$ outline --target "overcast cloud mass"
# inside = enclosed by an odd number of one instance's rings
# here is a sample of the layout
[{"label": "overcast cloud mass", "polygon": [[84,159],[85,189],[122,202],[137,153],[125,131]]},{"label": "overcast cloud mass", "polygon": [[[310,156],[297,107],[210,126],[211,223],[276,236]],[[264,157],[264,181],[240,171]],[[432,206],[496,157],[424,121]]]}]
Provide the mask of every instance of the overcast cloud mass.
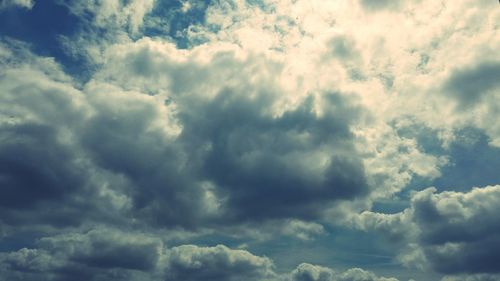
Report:
[{"label": "overcast cloud mass", "polygon": [[495,0],[383,0],[38,0],[0,0],[0,280],[97,281],[500,281],[500,64],[500,4]]}]

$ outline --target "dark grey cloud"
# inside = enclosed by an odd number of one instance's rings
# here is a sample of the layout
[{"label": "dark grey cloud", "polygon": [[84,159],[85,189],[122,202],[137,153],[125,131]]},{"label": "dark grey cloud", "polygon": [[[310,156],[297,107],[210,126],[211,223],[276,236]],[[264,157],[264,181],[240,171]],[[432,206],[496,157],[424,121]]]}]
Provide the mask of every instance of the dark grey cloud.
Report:
[{"label": "dark grey cloud", "polygon": [[139,241],[141,243],[126,243],[129,241],[118,241],[107,238],[95,239],[90,242],[89,248],[82,252],[75,254],[72,258],[73,260],[91,267],[102,268],[119,268],[141,270],[147,270],[155,268],[158,257],[158,244],[154,243]]},{"label": "dark grey cloud", "polygon": [[[181,137],[187,143],[195,142],[200,147],[210,147],[201,158],[200,173],[219,187],[222,196],[227,198],[231,216],[239,220],[260,220],[266,218],[295,217],[311,219],[318,216],[319,212],[331,202],[341,199],[350,199],[368,193],[368,188],[364,176],[363,167],[352,146],[352,138],[347,121],[350,117],[356,117],[357,108],[350,106],[345,100],[334,94],[324,101],[326,107],[331,109],[319,118],[312,110],[313,99],[306,100],[301,106],[278,117],[270,116],[268,105],[273,103],[267,93],[253,100],[231,90],[226,90],[213,100],[196,110],[179,113],[184,127]],[[310,156],[319,153],[328,159],[323,170],[310,169],[310,165],[315,165],[322,158]],[[312,163],[306,164],[307,159]]]},{"label": "dark grey cloud", "polygon": [[500,272],[498,265],[499,254],[500,229],[499,225],[500,221],[494,209],[500,198],[500,191],[498,186],[491,186],[483,189],[475,189],[468,193],[445,192],[440,194],[434,195],[431,190],[426,190],[413,199],[414,220],[422,231],[419,239],[427,258],[436,270],[446,273],[483,273]]},{"label": "dark grey cloud", "polygon": [[69,149],[58,142],[53,128],[47,126],[35,124],[24,124],[16,126],[5,126],[0,129],[2,140],[0,147],[0,168],[2,172],[1,182],[3,196],[0,200],[0,206],[15,209],[24,209],[31,208],[42,201],[51,200],[62,200],[62,197],[82,187],[85,182],[77,168],[71,165],[73,158]]},{"label": "dark grey cloud", "polygon": [[[0,207],[1,211],[0,224],[22,229],[37,226],[54,226],[59,227],[79,225],[93,209],[99,210],[96,204],[99,199],[90,179],[93,174],[75,147],[68,127],[75,125],[75,121],[83,116],[73,102],[77,102],[77,97],[61,82],[54,81],[58,75],[49,74],[52,70],[50,62],[40,71],[25,70],[12,68],[2,74],[0,80],[2,122],[0,124],[0,188],[1,192]],[[105,211],[99,217],[107,217]]]},{"label": "dark grey cloud", "polygon": [[37,243],[38,248],[30,249],[24,248],[14,252],[0,254],[0,273],[11,280],[53,280],[57,281],[74,280],[152,280],[162,249],[162,244],[159,239],[140,234],[126,233],[109,229],[95,229],[85,233],[66,233],[40,239]]},{"label": "dark grey cloud", "polygon": [[[126,184],[122,186],[120,192],[132,200],[133,204],[130,215],[156,225],[193,227],[197,217],[204,212],[202,199],[203,192],[190,172],[189,168],[182,168],[185,158],[182,148],[174,139],[166,135],[161,128],[152,129],[153,124],[162,118],[160,110],[163,105],[159,107],[153,99],[143,99],[139,96],[130,96],[125,93],[120,93],[112,99],[101,99],[97,97],[94,105],[97,112],[85,123],[81,132],[80,139],[84,150],[96,166],[123,178]],[[96,88],[96,92],[103,91]],[[120,91],[119,89],[111,88],[113,90]]]},{"label": "dark grey cloud", "polygon": [[[70,81],[49,61],[34,61],[30,71],[23,64],[13,65],[0,78],[3,121],[0,125],[0,169],[1,192],[0,207],[2,211],[0,222],[6,226],[26,227],[39,226],[56,227],[76,226],[85,222],[93,221],[115,224],[130,224],[129,218],[151,218],[146,223],[152,222],[156,224],[189,226],[194,221],[192,213],[200,214],[204,212],[192,206],[204,207],[199,202],[203,192],[190,177],[189,173],[179,169],[182,154],[165,135],[161,127],[152,129],[154,123],[162,122],[159,109],[152,101],[120,94],[105,98],[97,89],[84,93],[74,88]],[[130,207],[129,200],[133,201]]]},{"label": "dark grey cloud", "polygon": [[[233,52],[222,51],[212,56],[210,65],[201,65],[190,60],[177,61],[155,47],[155,42],[146,40],[119,52],[96,77],[102,79],[116,78],[128,89],[147,88],[152,94],[164,91],[169,93],[164,111],[176,111],[172,121],[181,127],[179,135],[167,139],[159,132],[148,129],[150,123],[163,117],[152,97],[149,105],[139,106],[145,100],[138,98],[132,103],[125,102],[132,97],[125,93],[120,97],[114,97],[121,107],[96,105],[100,110],[90,121],[82,137],[83,143],[96,163],[107,170],[122,174],[132,182],[131,194],[136,208],[160,224],[174,224],[188,226],[199,220],[204,211],[192,206],[200,206],[205,192],[201,186],[211,186],[214,194],[221,204],[218,215],[207,221],[222,223],[288,218],[314,219],[320,216],[321,211],[339,200],[347,200],[366,196],[369,192],[362,163],[353,146],[354,138],[350,131],[350,125],[363,115],[363,109],[339,93],[324,94],[322,98],[307,98],[296,107],[279,114],[272,113],[281,91],[272,77],[260,75],[256,68],[264,73],[281,71],[280,66],[261,57],[250,57],[243,61],[236,58]],[[319,115],[314,108],[319,105],[325,111]],[[250,83],[249,78],[258,81]],[[123,69],[118,74],[115,69]]]},{"label": "dark grey cloud", "polygon": [[26,226],[54,226],[59,227],[79,225],[95,206],[92,202],[82,201],[81,198],[96,199],[95,191],[87,187],[89,172],[77,163],[77,158],[72,151],[72,147],[61,144],[57,139],[55,131],[51,127],[37,124],[24,124],[20,125],[0,127],[0,183],[2,195],[0,201],[0,221],[5,224],[22,228]]},{"label": "dark grey cloud", "polygon": [[400,213],[390,214],[365,213],[361,215],[362,227],[379,231],[392,237],[395,233],[399,238],[395,242],[411,244],[413,248],[408,252],[401,255],[401,260],[409,265],[421,265],[428,266],[438,272],[453,275],[498,274],[500,269],[498,264],[500,239],[500,219],[497,214],[496,207],[500,201],[500,185],[472,189],[468,192],[461,192],[449,191],[437,193],[435,188],[429,188],[416,193],[412,198],[411,207]]},{"label": "dark grey cloud", "polygon": [[500,246],[498,246],[500,242],[500,238],[496,237],[489,237],[477,240],[458,243],[456,242],[447,242],[447,244],[433,245],[425,245],[423,249],[427,258],[432,265],[434,269],[440,272],[448,274],[467,273],[467,274],[484,273],[499,273],[498,264]]},{"label": "dark grey cloud", "polygon": [[488,61],[479,64],[455,70],[446,82],[445,81],[444,89],[449,95],[457,100],[460,110],[464,110],[478,104],[483,98],[494,90],[500,88],[500,82],[498,78],[500,74],[500,62]]}]

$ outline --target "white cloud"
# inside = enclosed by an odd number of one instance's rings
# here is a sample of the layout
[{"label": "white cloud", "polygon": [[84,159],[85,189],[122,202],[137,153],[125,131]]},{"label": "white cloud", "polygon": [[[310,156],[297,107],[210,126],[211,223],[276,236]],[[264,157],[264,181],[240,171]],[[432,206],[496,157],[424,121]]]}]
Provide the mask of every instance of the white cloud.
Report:
[{"label": "white cloud", "polygon": [[363,270],[359,268],[352,268],[347,270],[343,272],[337,272],[329,268],[325,267],[302,263],[295,269],[291,272],[289,279],[285,279],[288,281],[355,281],[359,280],[370,281],[399,281],[394,278],[390,278],[380,277],[371,272]]}]

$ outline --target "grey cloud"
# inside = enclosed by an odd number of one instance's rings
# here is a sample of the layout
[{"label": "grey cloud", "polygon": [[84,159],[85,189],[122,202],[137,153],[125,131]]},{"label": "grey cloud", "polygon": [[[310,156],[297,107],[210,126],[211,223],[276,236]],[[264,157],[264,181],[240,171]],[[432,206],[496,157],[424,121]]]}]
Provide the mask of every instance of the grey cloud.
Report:
[{"label": "grey cloud", "polygon": [[500,84],[497,78],[500,71],[500,63],[494,60],[489,62],[482,62],[462,68],[453,71],[451,75],[443,85],[441,89],[447,98],[449,98],[455,106],[455,113],[458,116],[465,116],[464,121],[474,126],[483,130],[488,136],[488,141],[490,146],[499,146],[499,136],[500,129],[497,122],[499,109],[498,101],[500,92]]},{"label": "grey cloud", "polygon": [[357,47],[356,43],[354,39],[350,37],[345,35],[335,37],[330,40],[329,45],[331,49],[334,56],[344,61],[357,60],[360,58],[360,52]]},{"label": "grey cloud", "polygon": [[126,233],[108,229],[95,229],[85,233],[66,233],[40,239],[37,243],[38,249],[21,249],[15,252],[5,253],[0,253],[0,273],[11,280],[52,280],[56,281],[79,280],[151,280],[162,250],[162,244],[160,240],[139,234]]},{"label": "grey cloud", "polygon": [[480,188],[475,188],[468,192],[455,192],[451,191],[436,193],[436,188],[429,188],[416,193],[412,198],[411,207],[400,213],[391,215],[383,214],[363,214],[360,220],[365,220],[363,226],[372,229],[391,234],[396,229],[406,231],[396,231],[405,235],[403,241],[418,248],[401,255],[402,260],[409,264],[422,262],[439,272],[452,275],[457,274],[469,274],[500,273],[498,264],[500,248],[500,219],[496,211],[497,207],[500,202],[500,185]]},{"label": "grey cloud", "polygon": [[[280,87],[282,66],[265,55],[240,56],[239,50],[208,55],[205,46],[184,52],[159,44],[150,48],[135,48],[148,40],[137,40],[145,15],[152,11],[154,0],[105,1],[74,1],[58,0],[86,22],[75,37],[87,39],[67,44],[77,54],[88,51],[106,63],[86,85],[76,85],[60,71],[40,61],[25,61],[23,65],[1,59],[0,88],[0,227],[8,226],[8,235],[15,236],[25,231],[37,237],[51,234],[37,232],[35,226],[56,227],[60,235],[40,239],[35,245],[22,239],[21,243],[32,248],[0,254],[0,270],[8,280],[253,280],[294,278],[301,280],[386,280],[360,269],[352,269],[342,273],[311,265],[301,265],[293,273],[281,275],[274,272],[271,260],[221,246],[214,247],[180,246],[165,251],[158,239],[139,234],[121,233],[137,227],[146,232],[170,231],[179,227],[191,230],[209,229],[217,235],[224,229],[297,221],[303,222],[282,230],[305,238],[324,229],[316,223],[329,208],[351,201],[366,201],[372,189],[367,183],[362,156],[357,154],[351,129],[365,110],[343,94],[329,91],[308,93],[309,98],[290,96]],[[482,198],[477,192],[440,194],[428,189],[417,194],[406,213],[390,215],[365,213],[360,227],[379,231],[400,242],[405,239],[414,244],[436,270],[447,273],[498,272],[493,261],[498,259],[498,222],[493,211],[495,193]],[[464,105],[476,105],[498,85],[484,69],[498,73],[498,67],[494,64],[456,71],[445,88]],[[335,38],[330,47],[336,57],[349,64],[359,55],[355,42],[347,36]],[[305,38],[284,35],[277,41],[298,40],[294,50],[316,42],[317,36],[305,30],[319,26],[313,14],[297,35]],[[410,2],[360,0],[367,11],[395,10]],[[279,27],[255,9],[254,18],[263,24],[267,33]],[[123,230],[74,233],[86,227],[98,227],[103,223]],[[220,31],[214,39],[237,40],[239,35]],[[303,82],[304,89],[325,84],[314,78]],[[335,17],[335,28],[343,26],[344,16]],[[117,41],[123,43],[122,49],[104,45]],[[363,88],[347,82],[337,88]],[[230,27],[248,34],[244,24]],[[7,242],[8,251],[23,247]],[[291,18],[299,11],[285,9]],[[206,4],[194,8],[204,14]],[[293,67],[301,68],[301,54]],[[27,3],[32,1],[3,1],[7,3]],[[274,16],[282,7],[271,8]],[[471,95],[471,85],[480,91]],[[182,31],[184,22],[174,30]],[[407,42],[417,43],[414,36]],[[281,99],[285,94],[290,100]]]},{"label": "grey cloud", "polygon": [[[68,79],[56,79],[57,68],[48,75],[44,67],[27,71],[21,64],[11,68],[1,80],[4,91],[5,112],[13,116],[2,132],[2,159],[10,186],[17,184],[16,190],[24,193],[10,193],[4,204],[29,203],[24,197],[31,192],[40,194],[29,199],[44,201],[49,217],[62,215],[69,225],[92,221],[131,225],[127,218],[133,218],[133,223],[159,227],[180,227],[192,229],[279,219],[313,220],[321,217],[323,211],[340,201],[367,197],[370,192],[365,176],[363,164],[354,147],[354,137],[350,130],[351,123],[363,116],[363,109],[350,99],[338,93],[325,93],[321,98],[310,96],[296,106],[278,114],[273,112],[281,91],[273,77],[265,74],[280,71],[278,64],[261,57],[249,57],[246,61],[237,60],[232,52],[220,52],[213,56],[213,64],[201,65],[189,60],[177,62],[153,48],[142,48],[144,41],[125,55],[125,64],[138,58],[147,58],[144,63],[176,82],[170,85],[171,103],[165,104],[160,95],[152,96],[135,91],[128,91],[101,81],[113,76],[105,69],[81,89],[76,89]],[[131,80],[129,86],[149,82],[152,90],[165,85],[153,83],[154,76],[143,80]],[[38,185],[21,178],[29,172]],[[229,81],[221,83],[218,75],[227,75]],[[14,151],[23,155],[22,159],[12,155]],[[204,88],[209,89],[210,93],[198,92]],[[117,69],[125,69],[109,61]],[[27,75],[27,79],[19,79],[19,75]],[[30,218],[28,209],[24,217]]]},{"label": "grey cloud", "polygon": [[377,11],[385,9],[394,9],[398,8],[401,4],[402,0],[360,0],[361,5],[366,9],[370,11]]},{"label": "grey cloud", "polygon": [[62,200],[62,197],[81,187],[85,182],[77,168],[71,165],[72,159],[71,151],[66,147],[58,143],[53,128],[47,126],[34,124],[24,124],[16,126],[5,126],[0,129],[2,140],[0,147],[0,168],[2,172],[1,183],[3,195],[0,200],[0,206],[15,209],[33,208],[37,203],[47,200]]},{"label": "grey cloud", "polygon": [[0,219],[3,225],[21,228],[40,227],[60,227],[75,226],[88,221],[106,222],[113,224],[130,224],[128,217],[151,218],[149,222],[187,226],[195,220],[188,214],[204,212],[192,207],[203,208],[204,204],[197,202],[203,194],[190,179],[190,173],[178,172],[182,161],[176,148],[167,136],[161,122],[163,117],[155,102],[122,94],[115,87],[110,90],[118,92],[111,96],[97,88],[84,93],[74,88],[69,81],[55,81],[57,69],[49,75],[44,71],[47,67],[36,67],[44,61],[33,64],[35,70],[28,70],[22,65],[13,66],[0,77],[2,120],[0,127],[0,144],[1,192],[0,207],[2,211]]},{"label": "grey cloud", "polygon": [[[224,91],[212,101],[195,111],[182,112],[180,116],[184,127],[181,137],[188,143],[195,141],[202,147],[209,147],[200,168],[203,175],[220,187],[222,196],[227,198],[230,211],[236,219],[250,220],[268,217],[285,217],[314,218],[325,205],[339,199],[350,199],[368,193],[368,188],[364,178],[363,166],[351,145],[352,137],[345,119],[356,112],[339,97],[332,95],[337,104],[330,103],[332,110],[319,118],[312,110],[312,100],[307,101],[297,109],[285,113],[280,117],[275,118],[268,115],[266,105],[272,103],[265,94],[257,99],[251,100],[234,91]],[[322,151],[322,156],[328,158],[323,171],[311,169],[305,162],[309,157],[311,164],[321,160],[310,156]]]},{"label": "grey cloud", "polygon": [[182,161],[179,150],[166,135],[161,108],[163,104],[148,99],[122,93],[119,89],[95,87],[84,92],[77,90],[49,60],[33,60],[30,69],[19,63],[8,67],[0,78],[2,121],[0,125],[0,161],[2,189],[0,204],[2,211],[0,218],[1,224],[25,228],[36,226],[64,227],[78,225],[87,221],[96,221],[114,224],[131,224],[127,217],[152,218],[149,222],[187,226],[195,220],[187,214],[204,212],[192,207],[203,208],[204,204],[197,202],[204,193],[191,181],[189,173],[178,171]]},{"label": "grey cloud", "polygon": [[247,251],[231,249],[225,246],[203,247],[192,245],[183,245],[167,249],[158,237],[144,234],[100,227],[81,232],[69,232],[39,239],[33,249],[23,248],[17,251],[0,253],[0,274],[10,280],[44,280],[55,281],[78,280],[90,280],[94,281],[113,280],[175,281],[179,280],[194,281],[208,280],[227,281],[235,280],[248,281],[396,281],[398,279],[379,277],[371,272],[355,268],[340,273],[329,268],[308,264],[301,264],[290,273],[277,273],[272,260],[266,257],[257,256]]},{"label": "grey cloud", "polygon": [[441,279],[441,281],[496,281],[500,280],[500,275],[498,274],[474,274],[470,275],[462,275],[450,276],[446,276]]},{"label": "grey cloud", "polygon": [[[31,70],[22,64],[10,65],[0,78],[1,95],[0,158],[2,178],[1,224],[9,226],[9,235],[14,236],[22,230],[39,237],[55,232],[45,229],[39,234],[36,227],[57,228],[58,235],[39,239],[34,248],[1,253],[0,271],[11,280],[37,280],[41,274],[48,280],[157,280],[163,276],[169,280],[260,280],[284,277],[274,273],[271,260],[242,251],[235,251],[222,246],[210,248],[183,246],[171,249],[164,256],[159,241],[142,236],[112,231],[74,232],[85,227],[100,228],[101,223],[126,230],[139,226],[146,231],[180,227],[194,229],[206,227],[217,230],[219,226],[257,225],[278,220],[302,219],[306,223],[321,217],[322,212],[337,202],[366,197],[371,192],[365,180],[363,164],[354,147],[350,125],[364,113],[353,101],[338,93],[306,98],[296,106],[277,114],[272,110],[282,92],[270,75],[252,76],[255,69],[265,69],[264,73],[272,73],[280,68],[262,58],[250,58],[246,61],[239,61],[230,53],[214,55],[215,68],[188,63],[169,62],[173,67],[159,63],[157,67],[176,74],[172,88],[171,103],[165,104],[161,97],[121,89],[96,78],[79,89],[57,68],[43,66],[47,61],[34,62]],[[294,225],[308,237],[309,232],[320,233],[323,229],[318,225]],[[225,68],[229,83],[221,83],[216,75],[209,74]],[[193,76],[199,77],[196,86],[180,82],[193,80]],[[210,88],[211,92],[204,96],[203,88]]]},{"label": "grey cloud", "polygon": [[100,229],[98,228],[82,234],[78,233],[60,235],[52,237],[42,238],[38,243],[42,249],[49,251],[54,254],[64,256],[64,260],[76,262],[83,265],[94,268],[117,268],[148,271],[155,268],[161,253],[162,243],[159,239],[140,234],[126,233],[109,229]]},{"label": "grey cloud", "polygon": [[[362,109],[338,93],[325,94],[322,100],[307,99],[298,106],[277,115],[273,113],[273,107],[279,98],[280,89],[271,75],[262,75],[258,73],[273,73],[281,71],[279,65],[258,56],[241,61],[231,52],[214,53],[209,66],[197,63],[190,58],[180,61],[176,61],[156,47],[157,42],[145,40],[111,55],[110,65],[96,75],[96,79],[117,78],[127,89],[146,88],[153,93],[168,90],[170,106],[175,109],[175,117],[182,129],[180,135],[171,145],[173,151],[183,151],[186,158],[185,175],[171,175],[176,179],[188,178],[192,181],[175,182],[169,189],[177,187],[183,190],[193,190],[193,179],[215,186],[214,194],[222,201],[220,221],[226,222],[262,220],[280,218],[297,218],[308,219],[317,218],[323,209],[338,200],[362,197],[369,193],[362,163],[353,146],[353,138],[349,125],[362,115]],[[144,162],[138,159],[132,161],[115,160],[115,168],[125,164],[140,165]],[[158,152],[148,159],[149,163],[162,162],[167,157]],[[158,147],[168,150],[169,144],[162,145],[147,144],[137,152]],[[123,146],[130,153],[140,145],[135,139],[133,144]],[[314,111],[315,103],[325,109],[322,117]],[[171,153],[170,159],[173,171],[177,162],[175,154]],[[106,126],[105,136],[112,133],[117,126]],[[99,140],[95,148],[101,147],[102,138],[91,138]],[[118,133],[127,134],[135,129],[131,128]],[[119,140],[129,140],[128,136],[120,135]],[[159,44],[164,48],[171,48],[171,45]],[[99,127],[106,123],[96,120]],[[186,191],[193,199],[197,195]],[[131,170],[138,171],[142,169],[137,166]],[[106,165],[114,161],[112,156]],[[97,153],[103,157],[108,153]],[[118,74],[115,69],[123,69]],[[120,141],[110,142],[119,145]],[[133,136],[141,132],[132,132]],[[323,167],[317,162],[324,162]]]},{"label": "grey cloud", "polygon": [[[0,108],[2,113],[0,127],[0,183],[2,195],[0,202],[0,222],[5,225],[15,226],[21,228],[39,225],[44,226],[69,226],[79,224],[82,218],[95,207],[94,202],[98,201],[97,194],[90,184],[91,172],[75,148],[68,127],[78,124],[74,122],[85,115],[83,109],[77,109],[78,96],[72,96],[76,91],[66,91],[73,89],[62,82],[56,82],[50,78],[58,75],[45,74],[41,71],[11,68],[0,77]],[[86,198],[95,200],[84,201],[80,198]],[[47,66],[44,71],[51,70]]]},{"label": "grey cloud", "polygon": [[500,201],[500,186],[490,186],[480,189],[474,189],[468,193],[446,192],[439,194],[433,194],[433,190],[426,190],[415,196],[413,200],[414,218],[422,232],[420,236],[420,241],[427,258],[437,270],[446,273],[457,273],[461,272],[478,273],[499,272],[498,262],[500,258],[499,254],[500,236],[500,220],[495,210]]},{"label": "grey cloud", "polygon": [[500,228],[497,223],[500,219],[495,215],[494,206],[500,202],[500,186],[489,186],[481,189],[477,188],[467,193],[451,192],[446,192],[435,194],[436,189],[427,189],[417,194],[413,199],[414,219],[425,231],[422,235],[422,240],[429,244],[441,244],[445,242],[458,242],[479,240],[486,238],[488,234],[495,235],[500,232]]},{"label": "grey cloud", "polygon": [[60,143],[53,128],[44,125],[32,124],[24,124],[13,126],[1,126],[0,131],[0,183],[2,195],[0,201],[0,223],[10,227],[5,229],[9,233],[14,234],[16,229],[21,230],[32,228],[46,229],[76,226],[82,223],[90,217],[99,217],[104,220],[110,216],[103,208],[106,201],[99,197],[96,191],[87,179],[90,175],[88,170],[78,162],[78,156],[72,151],[72,147]]},{"label": "grey cloud", "polygon": [[346,35],[339,35],[334,37],[328,42],[328,46],[331,52],[327,54],[327,59],[332,57],[340,61],[349,72],[352,80],[356,80],[365,79],[365,75],[363,69],[363,58],[361,50],[359,49],[355,39],[350,36]]},{"label": "grey cloud", "polygon": [[486,62],[456,70],[452,73],[447,82],[445,82],[444,89],[449,95],[457,100],[459,105],[459,109],[463,110],[476,105],[489,93],[493,90],[500,88],[500,82],[498,78],[500,74],[500,62],[490,61],[492,62]]},{"label": "grey cloud", "polygon": [[[92,102],[97,112],[85,124],[80,136],[83,147],[95,164],[101,168],[124,177],[128,183],[121,191],[128,195],[133,201],[132,215],[154,224],[192,227],[196,220],[204,211],[199,209],[203,207],[203,194],[195,178],[191,178],[189,166],[184,168],[186,160],[182,148],[161,126],[169,126],[161,120],[168,117],[162,116],[161,108],[163,104],[158,105],[158,101],[150,97],[128,94],[116,88],[101,88],[97,87],[88,94],[97,96]],[[105,91],[117,91],[111,100]],[[159,122],[158,127],[154,127]]]}]

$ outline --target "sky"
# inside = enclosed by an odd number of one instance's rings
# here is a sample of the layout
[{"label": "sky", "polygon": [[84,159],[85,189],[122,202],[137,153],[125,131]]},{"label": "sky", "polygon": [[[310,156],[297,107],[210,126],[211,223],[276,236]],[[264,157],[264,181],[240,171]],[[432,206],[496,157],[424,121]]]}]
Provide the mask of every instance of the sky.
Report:
[{"label": "sky", "polygon": [[500,6],[497,0],[8,0],[0,0],[0,280],[19,281],[413,281],[500,281],[500,52]]}]

